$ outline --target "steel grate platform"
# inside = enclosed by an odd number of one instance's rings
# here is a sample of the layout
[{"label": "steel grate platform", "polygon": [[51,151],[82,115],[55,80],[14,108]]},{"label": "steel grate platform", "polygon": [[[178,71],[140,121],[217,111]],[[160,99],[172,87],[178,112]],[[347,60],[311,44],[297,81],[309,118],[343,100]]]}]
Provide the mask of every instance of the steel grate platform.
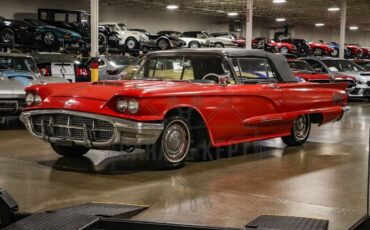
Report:
[{"label": "steel grate platform", "polygon": [[326,230],[330,221],[326,220],[307,218],[297,217],[285,216],[281,216],[263,215],[258,217],[246,225],[246,230],[284,230]]}]

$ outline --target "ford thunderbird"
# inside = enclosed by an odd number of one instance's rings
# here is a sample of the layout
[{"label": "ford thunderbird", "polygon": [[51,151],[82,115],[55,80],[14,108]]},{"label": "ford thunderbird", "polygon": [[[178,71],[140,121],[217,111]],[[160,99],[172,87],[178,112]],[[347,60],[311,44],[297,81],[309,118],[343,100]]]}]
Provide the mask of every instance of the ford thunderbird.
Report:
[{"label": "ford thunderbird", "polygon": [[126,150],[136,148],[144,148],[154,164],[161,168],[173,168],[183,166],[192,147],[203,150],[246,142],[280,137],[289,146],[302,145],[308,138],[312,124],[320,125],[340,120],[345,110],[347,101],[346,83],[328,84],[298,83],[288,65],[284,56],[257,50],[229,49],[182,49],[178,50],[151,52],[143,60],[133,80],[105,81],[89,83],[34,85],[26,89],[26,107],[21,114],[21,118],[28,130],[34,137],[49,142],[54,150],[62,156],[82,156],[91,149],[104,149],[116,147]]}]

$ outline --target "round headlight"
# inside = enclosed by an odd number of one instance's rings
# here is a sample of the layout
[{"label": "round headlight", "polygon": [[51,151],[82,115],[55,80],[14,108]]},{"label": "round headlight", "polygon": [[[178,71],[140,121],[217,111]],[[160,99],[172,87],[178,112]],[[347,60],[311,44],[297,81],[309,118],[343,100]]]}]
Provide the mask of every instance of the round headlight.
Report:
[{"label": "round headlight", "polygon": [[31,93],[27,93],[27,94],[25,98],[25,102],[27,106],[31,106],[34,102],[34,95]]},{"label": "round headlight", "polygon": [[41,95],[35,94],[34,97],[34,104],[37,105],[41,104],[42,100],[43,99],[39,96]]},{"label": "round headlight", "polygon": [[119,112],[125,112],[128,106],[128,104],[127,100],[123,99],[119,99],[118,101],[117,99],[116,107]]},{"label": "round headlight", "polygon": [[130,101],[129,99],[128,107],[128,111],[133,114],[137,113],[139,109],[139,102],[137,100],[133,99],[131,99]]}]

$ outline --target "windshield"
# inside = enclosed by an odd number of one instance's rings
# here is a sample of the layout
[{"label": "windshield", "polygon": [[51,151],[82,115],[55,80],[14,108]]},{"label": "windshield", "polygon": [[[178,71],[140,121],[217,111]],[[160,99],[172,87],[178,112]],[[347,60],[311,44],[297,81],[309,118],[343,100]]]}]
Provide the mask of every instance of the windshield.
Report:
[{"label": "windshield", "polygon": [[362,61],[357,63],[355,63],[359,65],[367,71],[370,71],[370,61]]},{"label": "windshield", "polygon": [[121,30],[128,30],[125,24],[121,23],[119,23],[118,26],[119,26]]},{"label": "windshield", "polygon": [[365,71],[363,68],[356,64],[350,61],[344,60],[323,60],[323,61],[331,71],[338,72],[355,71],[353,72]]},{"label": "windshield", "polygon": [[211,35],[206,32],[201,32],[207,37],[213,37]]},{"label": "windshield", "polygon": [[307,63],[303,61],[288,61],[288,64],[290,68],[294,71],[304,71],[315,72],[313,68]]},{"label": "windshield", "polygon": [[107,56],[106,58],[112,63],[110,64],[119,65],[124,65],[122,66],[132,65],[136,64],[138,62],[138,58],[134,57],[126,56]]},{"label": "windshield", "polygon": [[0,71],[11,70],[18,71],[22,71],[29,72],[38,73],[38,70],[36,65],[32,58],[22,57],[0,57]]}]

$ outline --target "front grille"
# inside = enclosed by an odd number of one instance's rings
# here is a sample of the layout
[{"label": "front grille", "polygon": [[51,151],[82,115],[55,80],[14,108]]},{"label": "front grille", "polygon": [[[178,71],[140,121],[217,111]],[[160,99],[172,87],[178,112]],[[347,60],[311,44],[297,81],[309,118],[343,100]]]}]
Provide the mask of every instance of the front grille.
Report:
[{"label": "front grille", "polygon": [[37,135],[42,135],[42,128],[44,125],[44,131],[46,136],[51,137],[60,138],[68,140],[80,141],[84,141],[85,133],[90,141],[95,142],[106,142],[110,140],[113,135],[114,129],[113,125],[109,122],[103,120],[86,117],[82,116],[62,114],[45,114],[43,115],[35,115],[31,116],[31,122],[33,130]]},{"label": "front grille", "polygon": [[14,114],[21,111],[21,110],[25,105],[24,99],[0,99],[0,113],[14,113]]},{"label": "front grille", "polygon": [[322,79],[315,79],[313,80],[309,80],[309,82],[318,83],[330,83],[330,82],[329,78],[328,80]]},{"label": "front grille", "polygon": [[348,83],[348,87],[350,88],[354,86],[355,85],[355,81],[353,80],[348,80],[342,79],[344,80],[335,80],[336,83]]}]

